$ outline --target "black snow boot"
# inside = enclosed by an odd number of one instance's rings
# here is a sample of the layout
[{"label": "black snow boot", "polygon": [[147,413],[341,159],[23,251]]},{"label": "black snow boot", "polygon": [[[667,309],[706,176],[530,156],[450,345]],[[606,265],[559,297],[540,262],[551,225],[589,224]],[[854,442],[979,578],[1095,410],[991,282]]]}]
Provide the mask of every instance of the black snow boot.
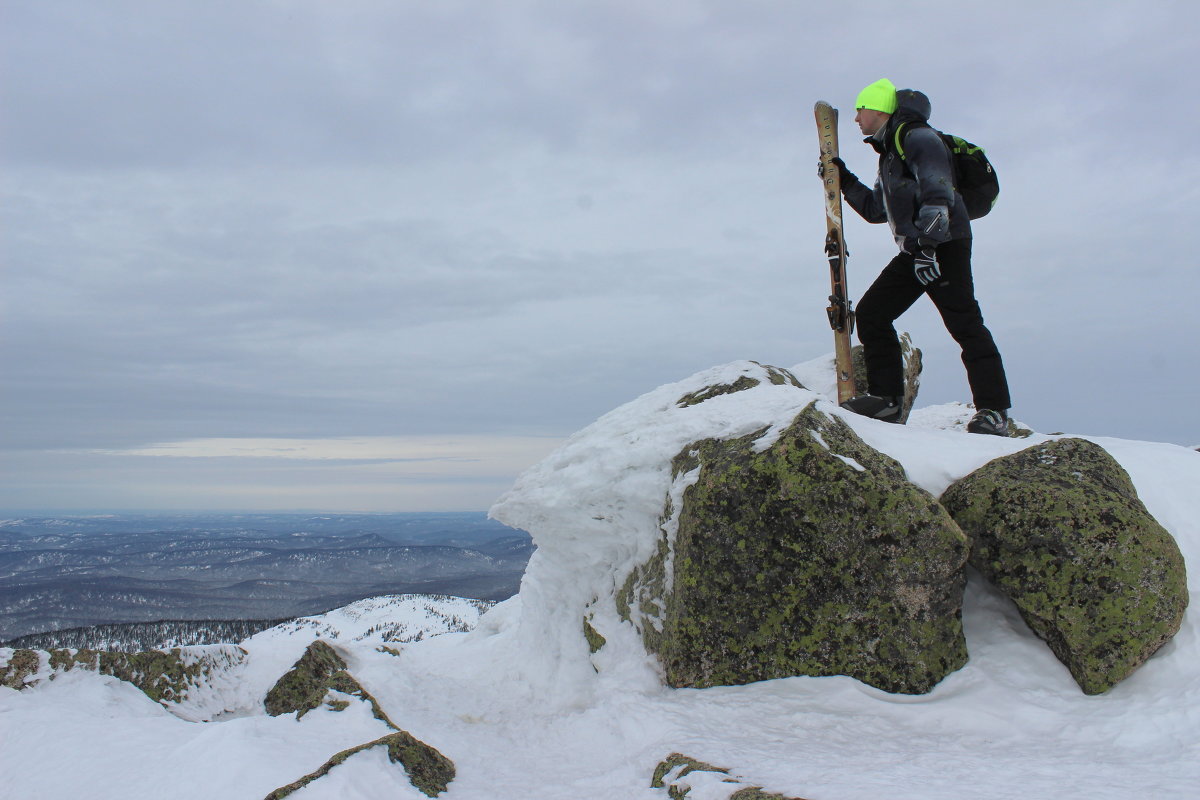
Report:
[{"label": "black snow boot", "polygon": [[980,409],[967,424],[966,428],[968,432],[1001,436],[1008,436],[1008,418],[1005,410]]},{"label": "black snow boot", "polygon": [[892,423],[898,423],[900,419],[902,397],[892,396],[878,396],[866,394],[853,397],[841,404],[842,408],[853,412],[857,414]]}]

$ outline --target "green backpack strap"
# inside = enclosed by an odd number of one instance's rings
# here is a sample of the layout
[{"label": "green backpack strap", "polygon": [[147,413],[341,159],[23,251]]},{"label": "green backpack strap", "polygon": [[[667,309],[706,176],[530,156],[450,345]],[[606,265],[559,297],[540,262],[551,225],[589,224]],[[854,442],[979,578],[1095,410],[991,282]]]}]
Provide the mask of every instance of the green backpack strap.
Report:
[{"label": "green backpack strap", "polygon": [[[894,141],[895,149],[902,161],[907,161],[906,155],[902,143],[903,136],[908,129],[910,122],[906,121],[899,124],[894,133]],[[932,127],[927,124],[922,123],[918,123],[916,127]]]},{"label": "green backpack strap", "polygon": [[896,151],[902,160],[906,160],[905,153],[902,144],[902,133],[908,124],[907,122],[904,122],[897,126],[894,135],[894,142]]}]

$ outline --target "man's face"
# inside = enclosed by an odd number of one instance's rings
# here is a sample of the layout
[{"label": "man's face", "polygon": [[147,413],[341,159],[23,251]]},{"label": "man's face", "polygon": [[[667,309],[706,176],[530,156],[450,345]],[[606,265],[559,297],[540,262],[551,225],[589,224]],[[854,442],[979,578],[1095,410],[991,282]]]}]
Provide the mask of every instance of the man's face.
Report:
[{"label": "man's face", "polygon": [[864,135],[869,136],[873,135],[885,125],[890,118],[891,115],[884,112],[864,108],[857,110],[855,121]]}]

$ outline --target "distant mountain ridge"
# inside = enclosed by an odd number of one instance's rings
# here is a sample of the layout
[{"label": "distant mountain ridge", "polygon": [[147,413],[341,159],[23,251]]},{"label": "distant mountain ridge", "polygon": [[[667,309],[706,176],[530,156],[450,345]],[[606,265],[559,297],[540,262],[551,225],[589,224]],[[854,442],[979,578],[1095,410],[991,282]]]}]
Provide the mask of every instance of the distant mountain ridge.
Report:
[{"label": "distant mountain ridge", "polygon": [[0,520],[0,641],[36,633],[109,624],[178,621],[278,620],[327,611],[367,597],[407,593],[463,596],[496,601],[514,595],[534,545],[528,535],[487,519],[484,514],[300,515],[106,515],[91,517],[42,517]]},{"label": "distant mountain ridge", "polygon": [[238,643],[274,628],[273,635],[312,638],[364,640],[369,639],[399,643],[422,640],[428,636],[446,632],[465,632],[474,627],[479,615],[496,603],[490,601],[441,595],[402,594],[366,598],[319,615],[265,620],[172,620],[106,624],[31,634],[0,642],[0,647],[40,650],[68,649],[113,651],[134,653],[157,649]]},{"label": "distant mountain ridge", "polygon": [[0,643],[0,647],[19,649],[52,650],[61,648],[134,652],[165,648],[196,646],[240,641],[275,626],[292,621],[288,618],[271,620],[167,620],[151,622],[119,623],[73,628],[25,635]]}]

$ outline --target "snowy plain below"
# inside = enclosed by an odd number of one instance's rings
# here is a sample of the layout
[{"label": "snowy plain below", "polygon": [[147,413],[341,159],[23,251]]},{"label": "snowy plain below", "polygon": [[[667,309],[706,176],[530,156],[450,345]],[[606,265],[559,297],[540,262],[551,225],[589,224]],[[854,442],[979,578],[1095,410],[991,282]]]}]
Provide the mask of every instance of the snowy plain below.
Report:
[{"label": "snowy plain below", "polygon": [[[654,767],[674,751],[727,768],[742,784],[715,784],[697,776],[690,800],[713,800],[748,785],[807,800],[1106,798],[1195,798],[1200,794],[1200,624],[1190,611],[1178,635],[1127,680],[1102,696],[1085,696],[1050,651],[1024,624],[1013,605],[971,573],[962,614],[971,661],[924,696],[890,695],[846,677],[800,677],[700,690],[665,688],[632,627],[618,618],[612,598],[632,568],[646,559],[657,542],[664,497],[681,488],[670,473],[670,459],[692,440],[778,431],[809,403],[846,420],[867,443],[901,461],[912,481],[934,494],[988,461],[1054,436],[1007,439],[964,434],[970,407],[956,404],[915,410],[906,427],[846,415],[828,400],[832,387],[829,359],[818,359],[791,370],[810,390],[768,383],[766,370],[752,362],[734,362],[657,389],[598,419],[520,477],[491,511],[498,520],[531,532],[537,545],[517,596],[490,609],[468,633],[444,633],[446,616],[471,615],[469,603],[438,617],[412,603],[381,602],[305,624],[272,629],[241,643],[247,655],[186,708],[169,711],[118,680],[74,671],[24,690],[0,689],[0,798],[259,798],[317,768],[334,753],[389,733],[365,706],[268,717],[261,698],[322,630],[346,654],[350,671],[401,727],[453,759],[458,771],[445,800],[664,799],[665,790],[649,788]],[[1191,571],[1189,591],[1198,592],[1195,565],[1200,562],[1200,453],[1173,445],[1074,434],[1101,444],[1127,469],[1144,503],[1178,542]],[[361,753],[295,794],[296,798],[424,798],[377,749]],[[761,379],[760,385],[680,409],[678,399],[707,385],[735,383],[741,376]],[[430,635],[385,651],[369,630],[399,620]],[[581,633],[584,616],[608,641],[593,655]]]}]

